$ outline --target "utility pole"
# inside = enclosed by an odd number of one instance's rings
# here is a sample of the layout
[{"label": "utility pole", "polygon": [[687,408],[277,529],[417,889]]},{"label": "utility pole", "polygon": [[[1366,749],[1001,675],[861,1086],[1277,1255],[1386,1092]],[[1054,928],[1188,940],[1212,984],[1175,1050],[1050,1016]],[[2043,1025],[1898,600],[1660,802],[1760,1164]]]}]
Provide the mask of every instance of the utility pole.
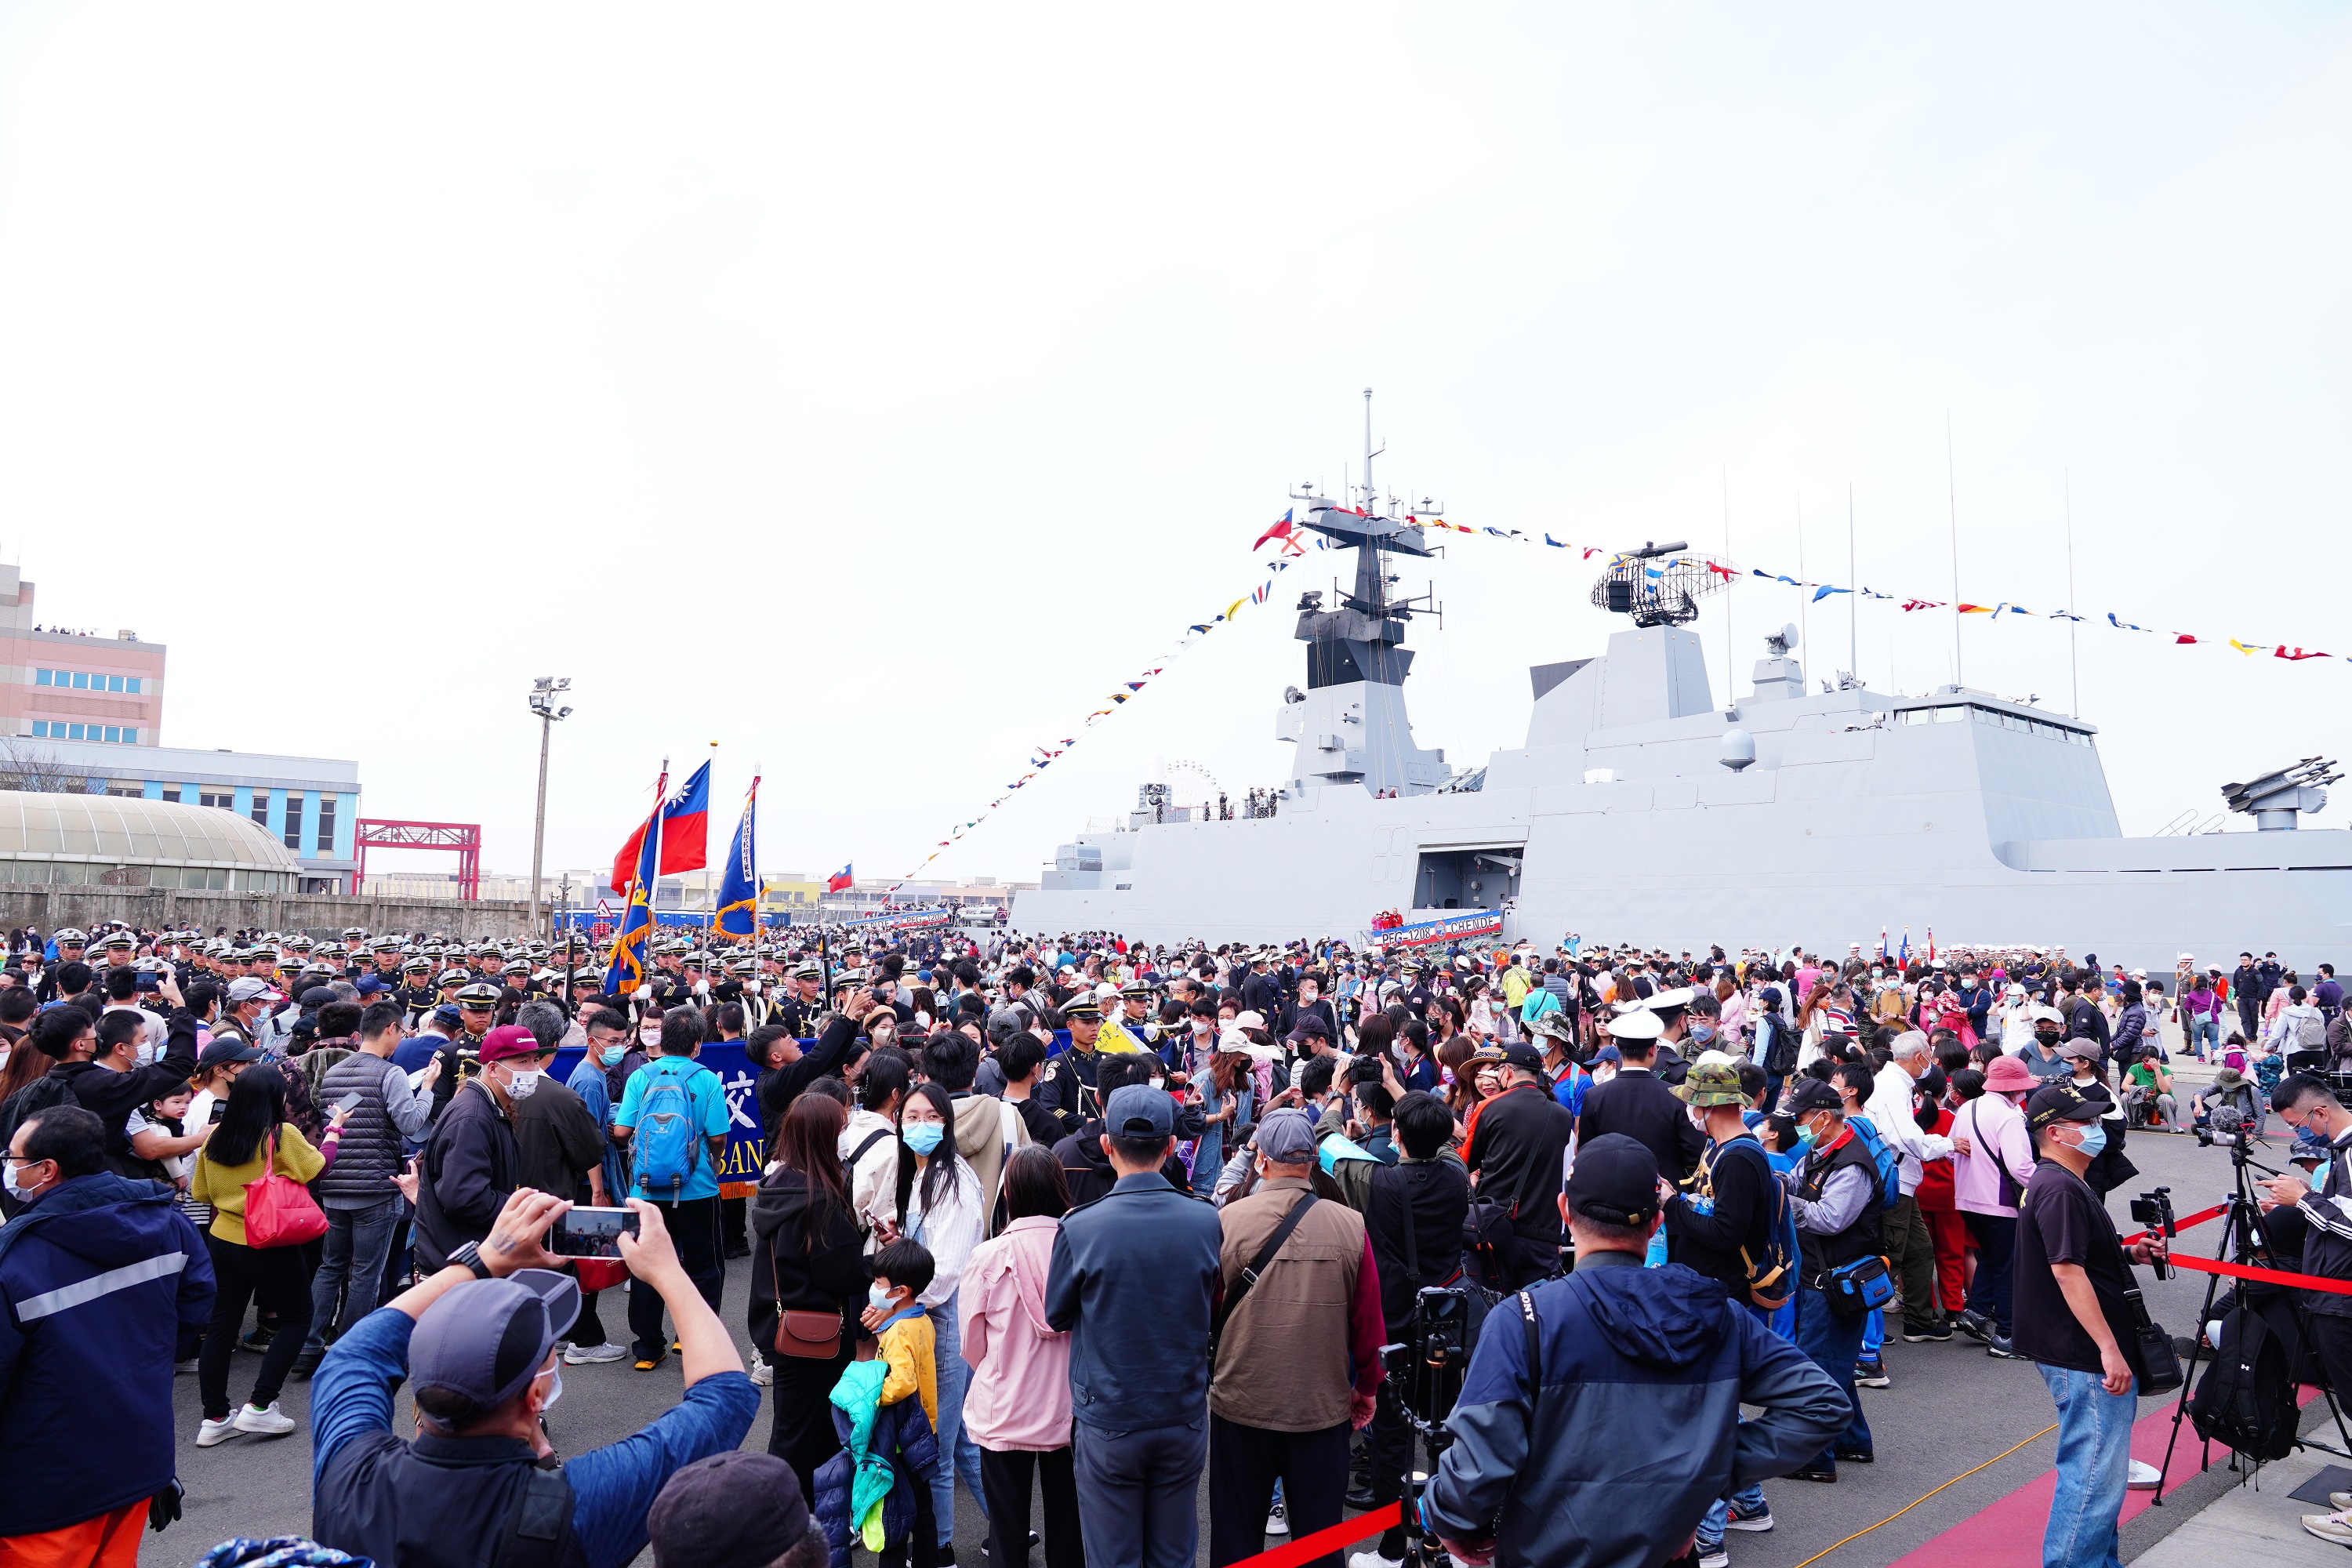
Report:
[{"label": "utility pole", "polygon": [[542,731],[539,767],[532,861],[530,918],[533,931],[538,930],[541,908],[544,825],[551,742],[552,723],[569,717],[573,710],[568,706],[557,708],[556,695],[569,690],[570,678],[538,677],[527,700],[530,710],[541,720]]}]

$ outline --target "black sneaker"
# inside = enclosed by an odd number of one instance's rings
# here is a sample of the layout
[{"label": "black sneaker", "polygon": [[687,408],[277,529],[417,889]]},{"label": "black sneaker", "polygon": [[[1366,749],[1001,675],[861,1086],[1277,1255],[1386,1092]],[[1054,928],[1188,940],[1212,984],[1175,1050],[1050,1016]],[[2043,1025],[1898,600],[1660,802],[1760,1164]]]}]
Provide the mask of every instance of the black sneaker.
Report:
[{"label": "black sneaker", "polygon": [[2026,1359],[2014,1350],[2011,1340],[1996,1332],[1987,1342],[1987,1352],[1989,1356],[1999,1359]]},{"label": "black sneaker", "polygon": [[1861,1387],[1884,1388],[1891,1386],[1891,1378],[1886,1372],[1882,1358],[1874,1355],[1858,1360],[1855,1369],[1855,1381]]},{"label": "black sneaker", "polygon": [[1933,1324],[1916,1328],[1906,1324],[1901,1336],[1905,1342],[1948,1342],[1953,1337],[1952,1330],[1947,1321],[1939,1321]]},{"label": "black sneaker", "polygon": [[1953,1324],[1959,1331],[1981,1342],[1990,1342],[1994,1331],[1992,1321],[1972,1310],[1964,1309]]},{"label": "black sneaker", "polygon": [[257,1353],[266,1352],[275,1337],[275,1330],[258,1326],[237,1342],[237,1348]]},{"label": "black sneaker", "polygon": [[290,1370],[291,1377],[299,1381],[307,1381],[311,1378],[323,1356],[324,1347],[318,1349],[305,1348],[298,1356]]}]

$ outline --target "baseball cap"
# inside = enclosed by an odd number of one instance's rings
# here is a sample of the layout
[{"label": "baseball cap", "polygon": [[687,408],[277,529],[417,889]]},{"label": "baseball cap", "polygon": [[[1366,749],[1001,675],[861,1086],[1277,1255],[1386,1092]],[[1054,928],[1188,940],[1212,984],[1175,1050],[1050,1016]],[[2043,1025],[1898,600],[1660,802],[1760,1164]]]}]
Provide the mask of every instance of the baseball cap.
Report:
[{"label": "baseball cap", "polygon": [[301,992],[299,998],[301,1007],[314,1010],[332,1004],[339,1000],[338,994],[327,985],[312,986]]},{"label": "baseball cap", "polygon": [[260,1059],[262,1054],[257,1048],[232,1036],[214,1039],[208,1044],[196,1063],[200,1071],[209,1071],[224,1065]]},{"label": "baseball cap", "polygon": [[1167,1138],[1174,1135],[1173,1101],[1165,1090],[1153,1089],[1145,1084],[1128,1084],[1115,1090],[1105,1104],[1103,1131],[1112,1137]]},{"label": "baseball cap", "polygon": [[[409,1339],[410,1380],[418,1392],[438,1388],[465,1397],[476,1414],[490,1410],[513,1396],[539,1373],[557,1342],[576,1318],[581,1301],[577,1281],[572,1277],[546,1269],[522,1269],[505,1279],[465,1282],[451,1289],[426,1309]],[[428,1415],[428,1424],[443,1425]]]},{"label": "baseball cap", "polygon": [[1823,1110],[1844,1111],[1843,1102],[1835,1088],[1819,1079],[1806,1079],[1790,1095],[1788,1108],[1792,1114],[1806,1115]]},{"label": "baseball cap", "polygon": [[391,987],[379,975],[366,973],[354,983],[354,987],[362,997],[387,992]]},{"label": "baseball cap", "polygon": [[1656,1215],[1658,1170],[1654,1155],[1643,1144],[1624,1134],[1606,1133],[1581,1145],[1564,1189],[1570,1212],[1609,1225],[1641,1226]]},{"label": "baseball cap", "polygon": [[1502,1058],[1506,1065],[1527,1071],[1539,1073],[1545,1069],[1541,1053],[1532,1047],[1523,1042],[1515,1041],[1503,1046],[1501,1053]]},{"label": "baseball cap", "polygon": [[2077,1038],[2067,1040],[2057,1047],[2056,1054],[2062,1058],[2073,1060],[2097,1061],[2100,1052],[2095,1043],[2089,1040]]},{"label": "baseball cap", "polygon": [[2028,1099],[2023,1109],[2030,1126],[2038,1131],[2058,1121],[2086,1121],[2099,1119],[2105,1112],[2105,1102],[2086,1100],[2065,1082],[2048,1084]]},{"label": "baseball cap", "polygon": [[243,976],[231,982],[228,991],[228,999],[234,1005],[277,994],[268,982],[257,976]]},{"label": "baseball cap", "polygon": [[1298,1163],[1313,1157],[1318,1146],[1314,1125],[1304,1111],[1290,1107],[1271,1112],[1259,1121],[1251,1145],[1265,1158],[1281,1163]]},{"label": "baseball cap", "polygon": [[549,1054],[550,1047],[542,1047],[530,1030],[515,1024],[493,1027],[484,1037],[478,1051],[478,1059],[485,1065],[500,1060]]},{"label": "baseball cap", "polygon": [[678,1469],[665,1484],[646,1517],[646,1532],[659,1568],[688,1564],[695,1568],[764,1568],[807,1535],[811,1521],[795,1472],[784,1460],[763,1452],[738,1450],[714,1455]]}]

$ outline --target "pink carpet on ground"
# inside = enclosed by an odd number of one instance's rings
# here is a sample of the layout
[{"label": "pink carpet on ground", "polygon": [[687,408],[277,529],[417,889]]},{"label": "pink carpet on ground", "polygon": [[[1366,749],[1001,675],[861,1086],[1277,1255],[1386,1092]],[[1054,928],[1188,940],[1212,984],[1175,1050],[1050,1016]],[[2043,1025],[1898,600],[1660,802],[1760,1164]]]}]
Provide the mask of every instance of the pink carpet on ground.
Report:
[{"label": "pink carpet on ground", "polygon": [[[2054,1462],[2057,1436],[2054,1432],[2019,1452],[2018,1458],[2038,1455],[2044,1469],[2035,1479],[1895,1560],[1890,1568],[2011,1568],[2040,1562],[2040,1548],[2055,1488]],[[2131,1457],[2153,1466],[2161,1465],[2172,1431],[2173,1405],[2167,1405],[2136,1421],[2131,1441]],[[2201,1470],[2206,1447],[2185,1419],[2163,1485],[2167,1494]],[[2155,1491],[2127,1490],[2119,1521],[2127,1523],[2152,1506]],[[2229,1451],[2216,1448],[2213,1462],[2226,1465]],[[2317,1391],[2299,1389],[2300,1403],[2308,1404]]]}]

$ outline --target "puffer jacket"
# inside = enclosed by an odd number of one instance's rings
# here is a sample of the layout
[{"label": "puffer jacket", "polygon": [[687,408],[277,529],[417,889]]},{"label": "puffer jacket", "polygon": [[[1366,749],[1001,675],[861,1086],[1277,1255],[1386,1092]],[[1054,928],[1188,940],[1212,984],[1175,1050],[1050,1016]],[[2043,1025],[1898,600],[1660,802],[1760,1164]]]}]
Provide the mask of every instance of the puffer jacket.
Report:
[{"label": "puffer jacket", "polygon": [[[895,1478],[882,1506],[886,1542],[893,1546],[904,1543],[915,1521],[915,1487],[927,1486],[940,1462],[935,1435],[919,1398],[910,1397],[877,1408],[870,1439],[873,1450],[889,1457]],[[814,1516],[827,1541],[833,1568],[849,1568],[851,1547],[858,1538],[850,1508],[856,1467],[847,1445],[853,1427],[852,1416],[835,1405],[830,1414],[845,1447],[817,1470]]]},{"label": "puffer jacket", "polygon": [[[1448,1426],[1457,1435],[1427,1493],[1431,1512],[1445,1536],[1466,1540],[1497,1539],[1499,1568],[1655,1568],[1676,1554],[1717,1497],[1798,1468],[1843,1430],[1852,1415],[1846,1394],[1807,1357],[1730,1301],[1724,1287],[1677,1263],[1644,1269],[1639,1254],[1609,1252],[1580,1259],[1575,1273],[1530,1290],[1538,1325],[1539,1377],[1530,1377],[1521,1297],[1507,1297],[1488,1315]],[[1764,1406],[1759,1418],[1740,1421],[1742,1403]]]}]

